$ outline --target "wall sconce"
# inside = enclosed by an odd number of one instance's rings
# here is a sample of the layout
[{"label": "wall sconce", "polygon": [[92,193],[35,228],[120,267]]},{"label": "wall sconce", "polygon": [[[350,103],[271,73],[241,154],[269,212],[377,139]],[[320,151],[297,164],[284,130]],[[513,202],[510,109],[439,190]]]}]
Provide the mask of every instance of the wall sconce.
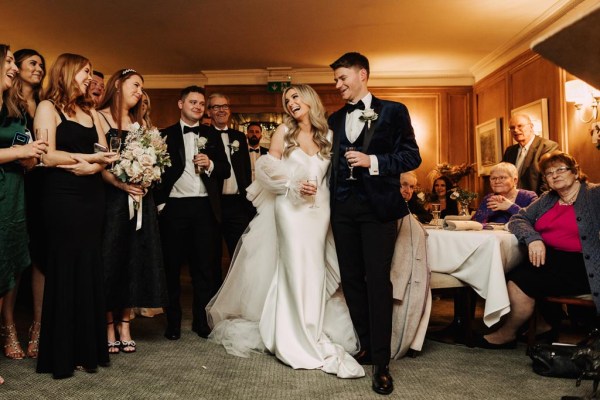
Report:
[{"label": "wall sconce", "polygon": [[[565,83],[565,98],[566,102],[573,102],[577,112],[577,114],[581,122],[586,123],[598,120],[598,108],[600,100],[600,91],[580,80],[572,80]],[[584,118],[584,112],[587,107],[591,107],[591,115],[588,119]]]}]

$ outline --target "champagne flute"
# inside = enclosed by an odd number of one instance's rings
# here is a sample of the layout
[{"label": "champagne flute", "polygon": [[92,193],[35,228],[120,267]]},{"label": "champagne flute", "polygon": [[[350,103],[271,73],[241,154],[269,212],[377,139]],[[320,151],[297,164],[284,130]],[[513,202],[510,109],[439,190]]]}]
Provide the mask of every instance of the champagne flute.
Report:
[{"label": "champagne flute", "polygon": [[[36,131],[36,140],[40,140],[47,141],[48,139],[48,129],[46,128],[37,128]],[[43,162],[43,155],[40,155],[40,160],[37,166],[41,167],[46,165]]]},{"label": "champagne flute", "polygon": [[[353,171],[354,167],[351,164],[349,160],[350,159],[347,159],[347,163],[350,170],[350,176],[345,179],[350,181],[354,180],[358,180],[353,176]],[[350,151],[356,151],[356,147],[350,146],[348,147],[346,147],[346,153]]]},{"label": "champagne flute", "polygon": [[[312,177],[312,176],[306,180],[309,185],[314,186],[314,187],[316,191],[318,187],[317,184],[318,181],[316,176]],[[316,204],[316,193],[310,197],[312,197],[312,202],[311,206],[308,207],[311,208],[319,208]]]},{"label": "champagne flute", "polygon": [[431,209],[433,217],[433,224],[437,230],[439,227],[439,219],[441,211],[441,205],[438,203],[432,203],[431,205]]},{"label": "champagne flute", "polygon": [[[197,136],[194,137],[195,149],[194,155],[202,154],[204,149],[205,149],[205,142],[201,141],[199,136],[195,135]],[[198,174],[200,174],[204,173],[204,168],[200,166],[196,166],[196,171],[197,169]]]},{"label": "champagne flute", "polygon": [[119,153],[121,144],[121,138],[117,137],[112,137],[110,138],[109,147],[111,152],[114,152]]}]

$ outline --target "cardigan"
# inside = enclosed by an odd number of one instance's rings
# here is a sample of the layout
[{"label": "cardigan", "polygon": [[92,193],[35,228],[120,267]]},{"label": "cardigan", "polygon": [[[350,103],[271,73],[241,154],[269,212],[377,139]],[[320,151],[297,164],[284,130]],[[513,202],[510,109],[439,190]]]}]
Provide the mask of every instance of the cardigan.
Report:
[{"label": "cardigan", "polygon": [[[600,310],[600,185],[591,183],[581,183],[581,187],[575,202],[573,205],[582,248],[583,259],[587,273],[592,295],[597,311]],[[527,207],[522,209],[509,220],[508,228],[517,238],[519,242],[528,245],[535,240],[542,240],[541,235],[533,227],[536,221],[545,213],[554,206],[559,199],[558,193],[552,190],[542,194],[539,199]]]}]

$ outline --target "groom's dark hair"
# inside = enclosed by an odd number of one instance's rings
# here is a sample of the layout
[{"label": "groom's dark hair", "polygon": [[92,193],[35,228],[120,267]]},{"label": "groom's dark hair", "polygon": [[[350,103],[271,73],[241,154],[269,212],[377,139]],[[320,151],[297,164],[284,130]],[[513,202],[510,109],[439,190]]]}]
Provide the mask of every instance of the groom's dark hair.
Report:
[{"label": "groom's dark hair", "polygon": [[363,55],[357,52],[348,52],[329,65],[334,70],[341,68],[346,68],[357,67],[360,69],[364,68],[367,72],[367,78],[370,73],[369,62],[367,58]]}]

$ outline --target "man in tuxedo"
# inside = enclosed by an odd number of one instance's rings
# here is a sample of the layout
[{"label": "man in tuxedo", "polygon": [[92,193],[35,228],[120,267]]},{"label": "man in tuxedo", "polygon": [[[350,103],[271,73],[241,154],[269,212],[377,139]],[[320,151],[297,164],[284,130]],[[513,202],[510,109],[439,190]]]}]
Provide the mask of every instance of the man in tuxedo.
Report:
[{"label": "man in tuxedo", "polygon": [[533,129],[533,125],[529,116],[525,114],[516,114],[511,117],[509,124],[509,129],[513,137],[517,144],[507,147],[504,153],[502,161],[512,163],[517,167],[518,173],[518,187],[524,189],[534,191],[539,195],[544,191],[543,186],[543,181],[538,167],[538,163],[542,155],[559,148],[556,142],[536,136]]},{"label": "man in tuxedo", "polygon": [[256,161],[260,156],[268,153],[268,149],[260,146],[260,142],[262,137],[262,126],[257,122],[252,122],[248,125],[246,134],[248,142],[248,148],[250,155],[251,166],[252,174],[252,182],[255,178],[255,165]]},{"label": "man in tuxedo", "polygon": [[[402,104],[376,98],[368,91],[369,63],[366,57],[358,53],[347,53],[330,65],[333,71],[336,88],[347,104],[329,117],[329,126],[333,130],[332,167],[330,186],[331,198],[332,226],[340,268],[342,285],[352,320],[361,344],[361,352],[355,356],[360,363],[373,365],[372,389],[379,394],[390,394],[393,390],[393,382],[388,366],[391,354],[390,348],[392,323],[392,284],[390,280],[390,269],[397,232],[397,220],[409,213],[406,204],[400,193],[399,177],[402,172],[413,170],[420,165],[421,160],[407,108]],[[355,180],[350,180],[350,170],[348,164],[352,166]]]},{"label": "man in tuxedo", "polygon": [[255,211],[250,201],[246,200],[246,189],[251,183],[251,164],[245,135],[241,132],[228,127],[231,111],[230,101],[226,95],[219,93],[214,93],[209,96],[207,105],[208,113],[211,118],[211,125],[210,130],[221,138],[227,158],[231,166],[230,177],[224,181],[221,200],[222,209],[221,232],[226,244],[230,257],[233,257],[234,251],[241,236],[247,227]]},{"label": "man in tuxedo", "polygon": [[165,169],[160,186],[156,189],[155,198],[160,214],[159,219],[168,292],[168,304],[166,311],[168,325],[164,336],[172,341],[180,338],[182,312],[180,301],[180,268],[187,260],[193,287],[192,330],[202,337],[207,337],[210,332],[204,308],[219,288],[222,280],[220,262],[220,238],[218,226],[221,218],[221,193],[223,182],[230,174],[230,168],[221,139],[218,134],[207,127],[199,124],[205,107],[204,89],[197,86],[191,86],[182,90],[178,106],[181,111],[180,121],[160,132],[166,137],[167,149],[171,158],[172,166]]}]

